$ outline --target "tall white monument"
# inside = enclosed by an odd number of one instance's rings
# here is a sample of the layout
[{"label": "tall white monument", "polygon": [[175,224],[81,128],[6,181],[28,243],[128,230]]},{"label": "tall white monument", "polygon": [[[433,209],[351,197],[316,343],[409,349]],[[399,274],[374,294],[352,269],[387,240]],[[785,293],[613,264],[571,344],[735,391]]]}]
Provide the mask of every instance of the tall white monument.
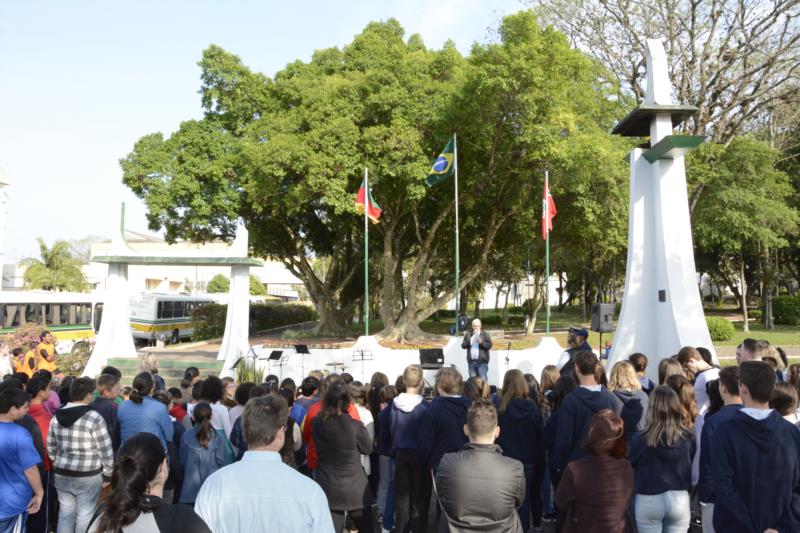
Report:
[{"label": "tall white monument", "polygon": [[675,355],[682,346],[707,347],[714,355],[714,350],[705,320],[697,280],[693,250],[684,161],[684,155],[703,142],[704,137],[673,134],[673,128],[697,112],[697,107],[673,104],[666,54],[661,40],[647,40],[647,89],[644,101],[612,130],[614,134],[633,137],[650,137],[649,144],[634,149],[630,154],[630,204],[626,277],[621,311],[609,366],[637,351],[649,357],[648,374],[655,382],[659,360]]},{"label": "tall white monument", "polygon": [[7,222],[8,197],[5,189],[10,183],[9,179],[1,167],[0,168],[0,292],[3,288],[2,272],[5,261],[6,228]]}]

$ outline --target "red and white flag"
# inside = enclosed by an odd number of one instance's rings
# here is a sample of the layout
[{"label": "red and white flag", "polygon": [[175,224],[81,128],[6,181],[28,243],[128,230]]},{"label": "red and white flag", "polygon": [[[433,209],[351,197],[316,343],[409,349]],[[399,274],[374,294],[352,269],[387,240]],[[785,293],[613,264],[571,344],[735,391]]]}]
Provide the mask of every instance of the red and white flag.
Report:
[{"label": "red and white flag", "polygon": [[548,233],[553,230],[553,219],[556,214],[556,207],[553,199],[549,191],[549,185],[546,178],[544,187],[542,205],[543,210],[542,217],[542,238],[546,241]]}]

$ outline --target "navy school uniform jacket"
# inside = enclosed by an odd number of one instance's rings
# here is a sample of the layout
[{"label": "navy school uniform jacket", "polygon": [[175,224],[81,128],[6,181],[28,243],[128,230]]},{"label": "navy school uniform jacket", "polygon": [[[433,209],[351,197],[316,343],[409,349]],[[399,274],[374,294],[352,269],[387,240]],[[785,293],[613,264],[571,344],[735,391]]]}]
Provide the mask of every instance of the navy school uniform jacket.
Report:
[{"label": "navy school uniform jacket", "polygon": [[377,445],[375,450],[378,455],[388,456],[391,455],[391,450],[392,446],[391,439],[391,432],[390,421],[392,409],[392,405],[390,403],[379,412],[376,426],[378,430],[377,438],[376,441]]},{"label": "navy school uniform jacket", "polygon": [[673,447],[661,446],[651,447],[647,445],[645,436],[642,432],[634,436],[630,446],[629,459],[635,470],[635,493],[643,495],[655,495],[670,491],[691,490],[692,474],[692,463],[696,449],[696,445],[693,432],[685,431],[682,439]]},{"label": "navy school uniform jacket", "polygon": [[566,396],[560,408],[559,420],[555,435],[555,445],[553,453],[553,461],[558,477],[569,462],[584,457],[585,453],[581,447],[589,427],[592,416],[597,412],[609,408],[619,415],[622,408],[621,403],[618,398],[604,388],[599,391],[592,391],[584,387],[578,387],[575,391]]},{"label": "navy school uniform jacket", "polygon": [[106,423],[107,428],[112,440],[112,447],[115,453],[120,448],[120,428],[117,411],[117,404],[112,400],[99,396],[90,403],[91,408],[96,411],[102,416]]},{"label": "navy school uniform jacket", "polygon": [[557,468],[555,462],[554,452],[555,448],[555,438],[557,431],[559,416],[560,418],[561,409],[552,412],[543,429],[543,444],[546,454],[546,463],[551,480],[557,480]]},{"label": "navy school uniform jacket", "polygon": [[406,393],[401,393],[394,400],[391,407],[389,428],[392,446],[389,455],[394,456],[397,451],[409,451],[418,453],[419,449],[418,437],[422,420],[429,406],[420,395],[410,395]]},{"label": "navy school uniform jacket", "polygon": [[731,533],[759,532],[772,528],[782,532],[800,532],[800,431],[774,410],[765,420],[757,420],[740,410],[728,420],[717,427],[712,444],[712,471],[715,502],[713,523],[716,531]]},{"label": "navy school uniform jacket", "polygon": [[426,459],[428,465],[436,470],[444,454],[459,451],[468,441],[463,429],[466,423],[467,413],[470,403],[469,399],[462,396],[451,397],[441,396],[433,399],[421,420],[418,439],[420,455]]},{"label": "navy school uniform jacket", "polygon": [[711,469],[712,446],[715,439],[714,434],[719,425],[731,419],[735,413],[739,411],[743,406],[740,404],[732,404],[723,407],[711,416],[707,416],[703,425],[701,437],[699,468],[698,493],[699,502],[708,503],[713,503],[715,500],[713,488],[713,477]]},{"label": "navy school uniform jacket", "polygon": [[523,463],[541,465],[544,459],[543,426],[541,414],[537,405],[530,399],[516,398],[511,401],[502,415],[498,414],[498,419],[500,430],[500,434],[496,442],[502,449],[504,456],[518,460]]}]

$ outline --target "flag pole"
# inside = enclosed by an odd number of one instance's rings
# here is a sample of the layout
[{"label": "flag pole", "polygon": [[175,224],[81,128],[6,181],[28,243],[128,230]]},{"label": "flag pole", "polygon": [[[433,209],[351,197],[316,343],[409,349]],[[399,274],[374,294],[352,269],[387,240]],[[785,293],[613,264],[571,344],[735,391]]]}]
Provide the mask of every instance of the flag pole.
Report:
[{"label": "flag pole", "polygon": [[368,181],[368,170],[365,166],[364,179],[364,187],[365,191],[364,198],[364,274],[364,285],[365,289],[364,302],[365,332],[365,336],[369,336],[369,293],[368,270],[368,233],[369,219],[370,197]]},{"label": "flag pole", "polygon": [[458,323],[460,291],[459,250],[459,212],[458,189],[458,185],[457,140],[456,133],[453,134],[454,164],[454,181],[455,185],[454,190],[455,212],[455,308],[456,330],[456,334],[458,334]]},{"label": "flag pole", "polygon": [[545,187],[546,195],[544,205],[545,212],[546,244],[546,253],[545,294],[544,296],[546,304],[546,336],[550,337],[550,314],[549,291],[550,263],[549,245],[550,241],[550,230],[549,223],[550,219],[549,208],[550,203],[549,198],[549,173],[546,169],[545,174]]}]

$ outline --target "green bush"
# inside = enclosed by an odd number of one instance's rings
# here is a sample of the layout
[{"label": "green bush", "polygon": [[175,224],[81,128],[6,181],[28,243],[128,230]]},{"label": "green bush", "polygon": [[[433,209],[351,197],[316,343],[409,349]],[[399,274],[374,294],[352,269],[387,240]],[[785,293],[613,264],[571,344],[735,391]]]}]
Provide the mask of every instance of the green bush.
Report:
[{"label": "green bush", "polygon": [[[254,304],[250,306],[250,320],[251,332],[260,331],[288,325],[310,321],[318,318],[315,310],[309,306],[298,304],[268,304]],[[201,340],[221,337],[224,333],[225,322],[227,313],[227,305],[213,303],[196,308],[192,314],[192,321],[194,332],[192,336],[193,340]]]},{"label": "green bush", "polygon": [[733,324],[727,319],[719,317],[706,317],[706,321],[711,338],[712,341],[717,342],[730,340],[734,336],[735,332]]},{"label": "green bush", "polygon": [[780,296],[772,299],[772,306],[773,316],[775,324],[790,325],[800,325],[800,296]]},{"label": "green bush", "polygon": [[521,306],[509,306],[508,310],[509,314],[516,315],[521,315],[525,314],[525,309]]},{"label": "green bush", "polygon": [[217,274],[209,281],[206,288],[207,292],[212,293],[225,293],[229,292],[230,286],[230,280],[225,276],[221,274]]},{"label": "green bush", "polygon": [[755,309],[748,309],[748,318],[757,322],[761,321],[763,316],[763,311],[760,309],[753,308]]},{"label": "green bush", "polygon": [[524,317],[520,316],[509,316],[507,320],[507,324],[510,326],[520,326],[524,324]]},{"label": "green bush", "polygon": [[482,325],[487,326],[502,326],[502,317],[497,315],[491,315],[493,316],[488,316],[484,318],[481,318]]}]

